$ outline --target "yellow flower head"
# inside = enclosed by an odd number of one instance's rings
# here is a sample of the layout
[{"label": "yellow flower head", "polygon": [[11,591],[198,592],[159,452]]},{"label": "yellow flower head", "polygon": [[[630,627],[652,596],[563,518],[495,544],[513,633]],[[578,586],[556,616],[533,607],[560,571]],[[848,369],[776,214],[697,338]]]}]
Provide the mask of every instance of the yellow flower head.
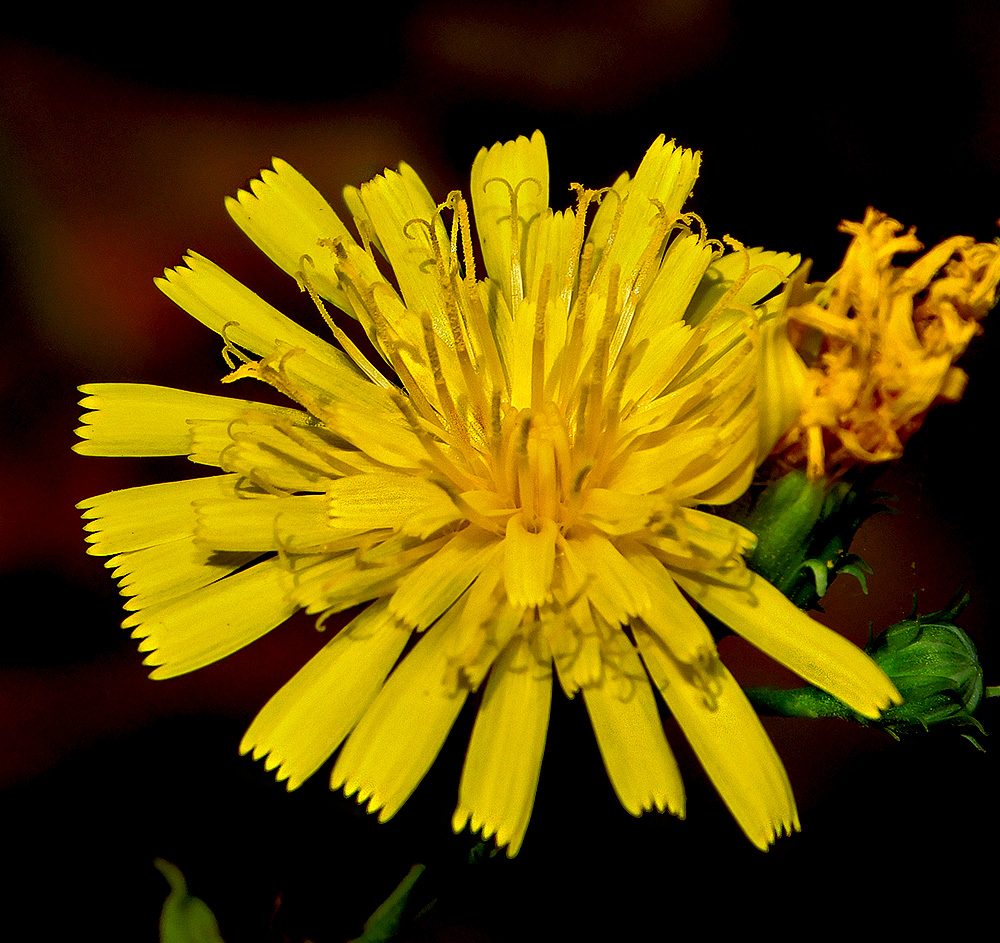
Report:
[{"label": "yellow flower head", "polygon": [[902,224],[869,207],[862,223],[843,221],[839,229],[853,237],[839,271],[825,284],[804,285],[804,280],[791,291],[787,313],[793,324],[793,337],[807,368],[796,367],[803,374],[800,417],[776,449],[790,463],[805,462],[811,477],[837,473],[854,464],[881,462],[900,457],[905,440],[919,427],[928,409],[937,401],[957,401],[964,391],[968,376],[953,364],[981,328],[980,321],[996,301],[1000,270],[1000,246],[957,235],[942,242],[907,268],[892,265],[895,253],[922,250],[913,229],[901,235]]},{"label": "yellow flower head", "polygon": [[[336,348],[289,320],[209,261],[195,254],[157,283],[180,306],[224,337],[235,380],[249,376],[270,383],[298,405],[285,408],[141,385],[88,385],[79,452],[94,455],[184,455],[223,474],[109,493],[83,502],[94,553],[109,555],[132,614],[126,620],[159,679],[194,670],[249,644],[302,608],[321,617],[368,603],[258,714],[241,745],[295,789],[340,748],[330,781],[387,819],[399,809],[428,770],[469,694],[480,698],[454,819],[517,853],[526,831],[538,779],[555,676],[568,696],[582,693],[611,782],[627,811],[684,811],[683,785],[663,732],[654,691],[659,690],[743,830],[759,848],[799,826],[787,776],[754,711],[725,667],[692,599],[772,656],[869,717],[899,698],[893,686],[860,650],[803,614],[743,564],[753,534],[699,507],[730,502],[745,490],[758,461],[790,423],[779,383],[767,400],[758,393],[762,346],[781,347],[769,306],[755,306],[793,271],[797,257],[708,240],[699,219],[681,211],[697,176],[701,156],[659,138],[636,172],[599,193],[574,185],[576,210],[551,210],[545,140],[538,134],[480,151],[472,169],[471,198],[487,278],[478,278],[468,204],[457,191],[439,206],[408,165],[345,192],[360,244],[309,182],[280,160],[227,206],[239,226],[312,297],[338,343]],[[358,321],[362,330],[343,328],[328,315],[326,301]]]}]

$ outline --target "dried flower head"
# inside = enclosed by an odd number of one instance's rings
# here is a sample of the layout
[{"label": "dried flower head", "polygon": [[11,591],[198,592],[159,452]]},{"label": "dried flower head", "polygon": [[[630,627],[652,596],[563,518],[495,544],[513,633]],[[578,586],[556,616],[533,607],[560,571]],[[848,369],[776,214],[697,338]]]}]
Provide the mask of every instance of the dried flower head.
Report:
[{"label": "dried flower head", "polygon": [[882,462],[900,457],[905,440],[919,427],[928,409],[937,401],[958,401],[964,391],[968,376],[954,364],[972,338],[982,330],[980,321],[995,303],[1000,275],[1000,245],[977,243],[970,237],[957,236],[946,239],[905,268],[892,264],[895,254],[922,250],[913,229],[901,234],[902,224],[869,207],[862,223],[843,221],[840,230],[853,236],[840,269],[825,283],[806,285],[803,276],[790,294],[788,310],[794,344],[805,363],[800,417],[776,449],[791,464],[806,463],[810,477],[838,473],[854,464]]}]

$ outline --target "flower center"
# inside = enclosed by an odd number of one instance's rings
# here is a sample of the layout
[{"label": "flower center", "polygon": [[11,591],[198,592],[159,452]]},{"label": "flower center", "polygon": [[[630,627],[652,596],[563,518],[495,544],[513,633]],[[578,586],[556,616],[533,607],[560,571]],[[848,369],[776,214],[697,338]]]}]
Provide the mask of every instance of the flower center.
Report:
[{"label": "flower center", "polygon": [[503,466],[503,483],[513,506],[521,507],[525,528],[536,533],[546,519],[560,525],[565,519],[565,508],[572,481],[572,459],[569,433],[560,411],[554,403],[547,402],[538,410],[526,408],[516,412],[512,411],[504,425],[502,452]]}]

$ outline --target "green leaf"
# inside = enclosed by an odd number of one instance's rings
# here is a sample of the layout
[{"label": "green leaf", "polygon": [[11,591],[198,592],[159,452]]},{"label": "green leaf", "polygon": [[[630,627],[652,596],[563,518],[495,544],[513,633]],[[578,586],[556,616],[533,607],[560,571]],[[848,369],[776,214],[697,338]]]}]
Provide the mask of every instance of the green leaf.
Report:
[{"label": "green leaf", "polygon": [[385,943],[394,939],[400,931],[407,902],[411,891],[425,869],[424,864],[414,864],[404,878],[386,900],[382,903],[365,923],[362,936],[356,938],[349,943]]},{"label": "green leaf", "polygon": [[154,866],[163,874],[170,886],[170,892],[164,904],[160,919],[160,943],[223,943],[215,916],[205,902],[189,894],[183,874],[177,866],[162,859],[154,859]]}]

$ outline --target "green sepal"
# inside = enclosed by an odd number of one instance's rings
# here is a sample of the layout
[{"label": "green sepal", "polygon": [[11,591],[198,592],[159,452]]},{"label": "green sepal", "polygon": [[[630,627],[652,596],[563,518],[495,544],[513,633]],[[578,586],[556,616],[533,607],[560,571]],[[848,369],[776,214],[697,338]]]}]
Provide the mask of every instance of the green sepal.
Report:
[{"label": "green sepal", "polygon": [[842,572],[854,575],[867,593],[866,574],[872,571],[861,558],[848,552],[857,530],[873,513],[888,509],[880,501],[887,494],[871,491],[861,483],[831,482],[825,479],[810,480],[802,470],[793,470],[772,482],[757,496],[748,510],[733,509],[733,518],[757,535],[756,549],[747,558],[748,565],[780,590],[800,609],[816,608],[835,577]]}]

